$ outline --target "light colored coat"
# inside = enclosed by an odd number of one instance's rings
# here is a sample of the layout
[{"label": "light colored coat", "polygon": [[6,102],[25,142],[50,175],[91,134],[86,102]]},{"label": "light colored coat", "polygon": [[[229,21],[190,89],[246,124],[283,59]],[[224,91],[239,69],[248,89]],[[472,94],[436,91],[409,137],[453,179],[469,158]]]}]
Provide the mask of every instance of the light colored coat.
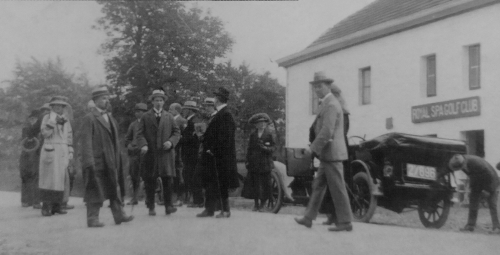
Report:
[{"label": "light colored coat", "polygon": [[310,147],[312,151],[318,155],[320,160],[325,161],[342,161],[348,158],[344,135],[344,128],[342,108],[339,101],[331,93],[323,100],[314,124],[315,138]]},{"label": "light colored coat", "polygon": [[44,138],[44,141],[40,156],[39,181],[39,188],[46,190],[64,191],[68,164],[69,164],[69,153],[73,153],[72,142],[72,130],[69,120],[63,125],[56,124],[56,113],[52,111],[50,113],[44,116],[41,126],[41,133]]}]

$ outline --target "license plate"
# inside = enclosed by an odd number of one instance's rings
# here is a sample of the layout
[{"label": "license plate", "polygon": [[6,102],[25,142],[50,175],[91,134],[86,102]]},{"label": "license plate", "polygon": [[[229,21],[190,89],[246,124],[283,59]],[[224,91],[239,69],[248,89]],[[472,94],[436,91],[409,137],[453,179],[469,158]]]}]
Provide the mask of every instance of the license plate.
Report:
[{"label": "license plate", "polygon": [[434,167],[419,165],[411,164],[407,164],[407,176],[410,177],[422,179],[432,180],[436,180],[436,168]]}]

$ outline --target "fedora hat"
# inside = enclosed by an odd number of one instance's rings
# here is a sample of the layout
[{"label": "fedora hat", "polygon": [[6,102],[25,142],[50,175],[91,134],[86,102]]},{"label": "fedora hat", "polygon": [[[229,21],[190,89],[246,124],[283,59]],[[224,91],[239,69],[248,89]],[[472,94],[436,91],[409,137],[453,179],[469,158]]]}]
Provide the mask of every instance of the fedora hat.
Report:
[{"label": "fedora hat", "polygon": [[57,105],[69,106],[68,105],[68,104],[65,100],[64,101],[65,97],[59,96],[53,96],[49,103],[50,106]]},{"label": "fedora hat", "polygon": [[271,121],[269,115],[265,113],[259,113],[255,114],[250,118],[248,122],[251,124],[255,124],[259,122],[263,122],[270,123]]},{"label": "fedora hat", "polygon": [[160,97],[163,98],[164,102],[165,101],[169,98],[165,95],[165,92],[161,89],[155,89],[157,90],[153,90],[152,95],[150,95],[148,99],[150,100],[148,101],[154,101],[152,100],[156,97]]},{"label": "fedora hat", "polygon": [[465,160],[463,156],[464,155],[459,154],[455,154],[450,160],[448,165],[451,170],[455,171],[462,170],[464,166]]},{"label": "fedora hat", "polygon": [[333,79],[327,77],[324,73],[324,72],[321,71],[319,72],[314,73],[314,76],[313,81],[310,82],[311,85],[313,85],[324,82],[329,84],[333,83]]},{"label": "fedora hat", "polygon": [[147,111],[148,109],[147,110],[147,105],[143,103],[137,103],[134,108],[135,111]]},{"label": "fedora hat", "polygon": [[203,104],[207,106],[215,106],[215,98],[213,98],[207,97],[206,99],[205,97]]},{"label": "fedora hat", "polygon": [[98,86],[92,90],[92,99],[95,99],[101,96],[106,95],[110,95],[108,90],[106,86]]},{"label": "fedora hat", "polygon": [[216,89],[213,93],[215,95],[221,97],[219,98],[229,99],[230,92],[225,88],[224,87],[220,87]]},{"label": "fedora hat", "polygon": [[194,101],[186,101],[183,106],[182,108],[185,109],[191,109],[197,111],[199,110],[197,106],[197,103]]}]

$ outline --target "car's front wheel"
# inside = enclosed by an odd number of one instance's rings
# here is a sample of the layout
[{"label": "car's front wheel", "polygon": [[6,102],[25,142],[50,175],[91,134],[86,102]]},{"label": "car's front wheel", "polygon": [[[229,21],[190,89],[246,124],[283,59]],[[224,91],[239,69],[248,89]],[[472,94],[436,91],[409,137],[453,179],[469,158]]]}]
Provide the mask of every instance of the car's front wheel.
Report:
[{"label": "car's front wheel", "polygon": [[373,188],[373,184],[370,180],[367,174],[363,172],[359,172],[354,176],[353,180],[353,184],[351,192],[352,199],[351,200],[351,207],[353,214],[354,218],[358,221],[363,222],[369,222],[375,212],[377,205],[377,197],[376,197],[370,193]]}]

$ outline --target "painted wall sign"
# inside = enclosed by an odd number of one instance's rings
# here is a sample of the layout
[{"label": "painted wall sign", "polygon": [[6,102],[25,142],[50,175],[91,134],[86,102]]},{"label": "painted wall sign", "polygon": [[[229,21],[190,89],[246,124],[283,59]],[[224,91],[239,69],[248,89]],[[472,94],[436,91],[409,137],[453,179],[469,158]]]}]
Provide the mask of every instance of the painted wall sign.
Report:
[{"label": "painted wall sign", "polygon": [[415,123],[429,122],[442,120],[459,118],[475,116],[479,116],[481,111],[480,102],[480,97],[473,97],[453,100],[428,104],[423,105],[413,106],[411,110],[411,114],[412,122]]}]

